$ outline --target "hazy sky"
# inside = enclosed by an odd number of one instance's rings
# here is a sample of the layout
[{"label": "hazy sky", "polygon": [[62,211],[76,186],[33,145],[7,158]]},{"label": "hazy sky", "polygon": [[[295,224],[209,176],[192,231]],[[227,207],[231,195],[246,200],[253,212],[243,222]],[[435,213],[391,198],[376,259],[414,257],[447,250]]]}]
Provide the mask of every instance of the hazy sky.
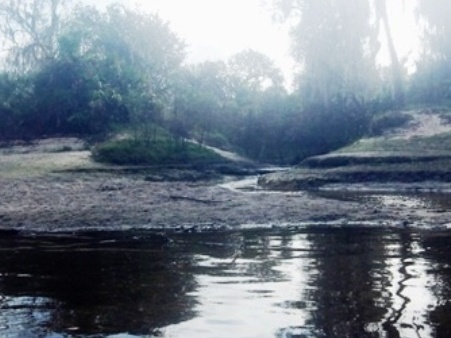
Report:
[{"label": "hazy sky", "polygon": [[[293,67],[293,63],[290,57],[290,40],[287,26],[275,23],[271,17],[271,13],[265,8],[261,7],[261,0],[122,0],[122,3],[132,6],[138,6],[142,11],[157,12],[164,19],[170,22],[171,28],[188,44],[188,62],[198,62],[208,60],[224,59],[246,48],[251,48],[268,55],[285,74],[289,74]],[[405,7],[402,6],[402,0],[388,2],[393,33],[400,57],[409,55],[413,57],[418,45],[412,12],[412,1],[405,1]],[[84,0],[96,4],[110,4],[118,1],[110,0]],[[388,62],[388,52],[383,49],[380,58],[382,63]]]},{"label": "hazy sky", "polygon": [[[209,60],[225,59],[232,55],[245,49],[250,48],[268,55],[285,74],[289,74],[293,66],[290,56],[290,46],[288,30],[286,26],[274,23],[269,12],[260,6],[261,0],[143,0],[125,1],[121,2],[131,6],[137,6],[143,10],[151,12],[157,12],[164,20],[169,21],[171,29],[187,42],[188,50],[187,62],[198,62]],[[109,4],[119,1],[109,0],[95,1],[95,4]],[[91,0],[84,1],[94,3]]]},{"label": "hazy sky", "polygon": [[[207,59],[223,59],[246,48],[251,48],[264,53],[279,62],[286,62],[289,57],[289,38],[286,26],[274,23],[269,12],[260,6],[261,0],[137,0],[127,1],[123,0],[122,3],[140,8],[146,11],[159,13],[162,18],[170,22],[171,27],[188,45],[188,61],[194,62],[203,61]],[[113,0],[95,1],[96,5],[100,3],[107,4],[117,2]]]}]

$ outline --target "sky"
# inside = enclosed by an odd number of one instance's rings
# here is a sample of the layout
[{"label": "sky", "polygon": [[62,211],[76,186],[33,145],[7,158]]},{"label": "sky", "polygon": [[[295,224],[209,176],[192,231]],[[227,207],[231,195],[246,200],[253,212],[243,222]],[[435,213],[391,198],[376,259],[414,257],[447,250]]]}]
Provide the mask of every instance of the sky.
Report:
[{"label": "sky", "polygon": [[[285,74],[294,67],[290,55],[290,43],[288,25],[278,24],[274,21],[270,12],[261,5],[262,0],[143,0],[125,1],[121,2],[140,8],[140,10],[157,13],[165,20],[169,22],[173,31],[187,43],[187,62],[192,63],[201,62],[207,60],[223,60],[243,50],[250,48],[269,56]],[[102,4],[114,3],[116,1],[102,0]]]},{"label": "sky", "polygon": [[[294,63],[290,56],[290,41],[288,24],[275,23],[268,8],[262,7],[262,0],[122,0],[123,3],[143,11],[158,13],[162,18],[170,23],[170,27],[187,43],[188,49],[187,62],[194,63],[209,60],[226,59],[232,55],[248,48],[261,52],[270,57],[289,79],[293,71]],[[415,27],[415,22],[413,14],[413,0],[407,1],[388,1],[390,19],[394,38],[400,58],[408,58],[406,64],[410,70],[414,69],[414,61],[418,54],[418,32]],[[379,59],[381,65],[388,64],[389,60],[387,48],[382,47]],[[110,0],[96,0],[94,4],[103,6],[118,1]]]}]

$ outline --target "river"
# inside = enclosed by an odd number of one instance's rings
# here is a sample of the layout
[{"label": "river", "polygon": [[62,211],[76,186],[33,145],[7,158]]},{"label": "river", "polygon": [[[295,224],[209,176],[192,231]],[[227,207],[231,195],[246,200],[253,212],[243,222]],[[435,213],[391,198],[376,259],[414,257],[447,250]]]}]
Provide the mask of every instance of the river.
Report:
[{"label": "river", "polygon": [[162,235],[144,231],[79,233],[75,234],[15,234],[3,233],[0,238],[0,337],[182,337],[187,338],[276,337],[451,337],[451,287],[451,230],[430,231],[417,229],[401,229],[316,226],[258,229],[217,232],[190,233],[189,229]]}]

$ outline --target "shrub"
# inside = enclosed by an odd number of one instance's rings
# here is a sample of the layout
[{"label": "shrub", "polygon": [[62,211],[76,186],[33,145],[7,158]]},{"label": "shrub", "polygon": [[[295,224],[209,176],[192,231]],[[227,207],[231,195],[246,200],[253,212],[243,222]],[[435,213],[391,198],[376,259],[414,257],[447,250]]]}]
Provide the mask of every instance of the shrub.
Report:
[{"label": "shrub", "polygon": [[106,142],[98,145],[93,149],[92,154],[94,159],[99,162],[123,165],[148,165],[171,164],[206,163],[223,161],[222,157],[212,151],[195,144],[184,142],[176,142],[170,139],[163,139],[152,141],[148,141],[127,139],[119,140]]},{"label": "shrub", "polygon": [[395,112],[391,111],[380,115],[373,118],[371,122],[370,129],[370,134],[373,136],[378,136],[382,135],[385,131],[403,126],[407,124],[412,118],[411,115],[400,112]]}]

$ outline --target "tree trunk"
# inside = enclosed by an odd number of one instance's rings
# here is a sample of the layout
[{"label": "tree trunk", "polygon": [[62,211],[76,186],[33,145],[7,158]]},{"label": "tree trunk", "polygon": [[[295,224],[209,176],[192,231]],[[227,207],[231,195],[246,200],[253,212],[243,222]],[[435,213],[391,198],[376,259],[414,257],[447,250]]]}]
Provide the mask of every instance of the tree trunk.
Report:
[{"label": "tree trunk", "polygon": [[402,76],[402,68],[398,58],[392,35],[387,13],[386,0],[375,0],[375,5],[377,13],[378,19],[381,20],[385,31],[387,42],[392,69],[393,93],[393,98],[397,106],[402,106],[404,103],[404,92]]}]

